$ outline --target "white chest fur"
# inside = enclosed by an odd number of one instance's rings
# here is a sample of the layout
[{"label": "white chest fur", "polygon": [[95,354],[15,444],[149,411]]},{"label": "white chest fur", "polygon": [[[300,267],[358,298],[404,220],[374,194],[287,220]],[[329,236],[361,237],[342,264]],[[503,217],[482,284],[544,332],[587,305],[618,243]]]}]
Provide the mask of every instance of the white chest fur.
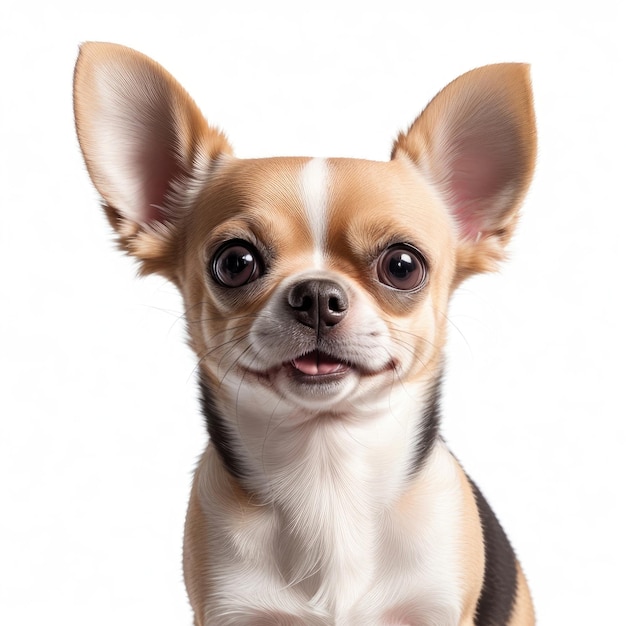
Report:
[{"label": "white chest fur", "polygon": [[[267,503],[249,500],[234,484],[210,446],[198,467],[190,511],[196,497],[202,522],[191,522],[204,530],[189,549],[195,553],[194,565],[208,581],[203,600],[205,622],[216,625],[237,624],[261,624],[373,626],[392,624],[445,626],[459,623],[462,601],[461,565],[457,548],[461,538],[462,498],[458,466],[443,444],[438,443],[416,480],[400,489],[400,476],[368,457],[366,442],[354,438],[360,434],[344,424],[308,439],[305,450],[292,450],[299,463],[289,463],[290,475],[276,476],[274,497]],[[391,489],[385,494],[380,490],[385,482]]]}]

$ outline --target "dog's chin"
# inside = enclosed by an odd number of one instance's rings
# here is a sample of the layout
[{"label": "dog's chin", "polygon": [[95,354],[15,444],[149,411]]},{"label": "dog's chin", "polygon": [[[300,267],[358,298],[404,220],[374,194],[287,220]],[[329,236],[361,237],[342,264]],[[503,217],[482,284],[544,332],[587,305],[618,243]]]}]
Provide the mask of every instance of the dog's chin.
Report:
[{"label": "dog's chin", "polygon": [[269,368],[266,372],[254,372],[260,382],[271,388],[280,396],[289,399],[292,403],[305,409],[321,411],[333,411],[341,401],[353,395],[361,385],[375,378],[387,375],[394,370],[394,364],[389,362],[375,369],[335,357],[316,350]]}]

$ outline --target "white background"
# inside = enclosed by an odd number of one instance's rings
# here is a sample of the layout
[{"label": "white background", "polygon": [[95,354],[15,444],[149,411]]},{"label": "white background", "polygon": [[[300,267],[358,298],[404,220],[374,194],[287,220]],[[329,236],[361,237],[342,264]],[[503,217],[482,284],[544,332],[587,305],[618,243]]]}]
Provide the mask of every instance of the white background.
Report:
[{"label": "white background", "polygon": [[83,625],[191,624],[180,565],[183,522],[192,469],[206,439],[198,408],[194,360],[184,342],[181,303],[173,287],[160,278],[136,279],[134,263],[113,249],[112,237],[82,163],[73,129],[71,91],[73,65],[80,40],[109,40],[135,47],[159,60],[185,85],[211,122],[225,129],[239,156],[288,154],[386,159],[394,138],[445,83],[474,66],[501,61],[532,62],[540,145],[537,172],[508,261],[499,274],[473,279],[460,288],[452,307],[443,431],[452,448],[490,500],[512,540],[530,580],[541,625],[624,624],[625,495],[624,238],[625,47],[623,2],[541,2],[541,9],[526,2],[310,2],[91,2],[3,0],[0,20],[0,624],[10,626],[44,624]]}]

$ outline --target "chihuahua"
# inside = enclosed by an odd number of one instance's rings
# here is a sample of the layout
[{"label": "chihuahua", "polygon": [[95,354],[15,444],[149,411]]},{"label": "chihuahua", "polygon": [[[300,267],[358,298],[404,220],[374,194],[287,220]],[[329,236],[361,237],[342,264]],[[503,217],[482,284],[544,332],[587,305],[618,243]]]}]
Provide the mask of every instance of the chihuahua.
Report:
[{"label": "chihuahua", "polygon": [[468,276],[495,268],[511,235],[535,165],[536,135],[528,66],[514,63],[485,66],[462,75],[443,89],[395,142],[389,162],[334,158],[236,159],[224,134],[208,124],[189,95],[160,65],[140,53],[115,44],[87,43],[81,47],[74,78],[74,108],[78,136],[86,166],[122,248],[139,261],[141,273],[157,272],[176,285],[183,297],[190,345],[197,356],[202,405],[210,438],[195,473],[186,522],[183,553],[184,577],[197,626],[255,625],[364,626],[533,625],[533,609],[526,580],[505,534],[484,498],[439,435],[439,405],[448,304],[452,292]]}]

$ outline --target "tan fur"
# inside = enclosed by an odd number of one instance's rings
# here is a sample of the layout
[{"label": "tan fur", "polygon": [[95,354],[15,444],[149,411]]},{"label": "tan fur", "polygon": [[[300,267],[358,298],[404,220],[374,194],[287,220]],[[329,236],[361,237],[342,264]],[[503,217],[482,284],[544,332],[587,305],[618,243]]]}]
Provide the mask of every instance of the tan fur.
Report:
[{"label": "tan fur", "polygon": [[533,626],[536,619],[533,604],[527,580],[521,567],[518,562],[517,567],[517,575],[518,587],[516,601],[508,626]]},{"label": "tan fur", "polygon": [[185,528],[183,550],[183,568],[185,583],[190,603],[194,612],[196,626],[202,624],[201,620],[203,600],[211,595],[211,588],[210,581],[205,574],[209,569],[208,564],[205,560],[205,553],[202,548],[206,545],[206,538],[208,534],[208,526],[206,520],[206,516],[202,513],[196,480],[194,480],[190,496],[187,513]]},{"label": "tan fur", "polygon": [[[208,600],[214,592],[212,586],[211,568],[213,560],[214,534],[211,522],[214,516],[224,517],[232,515],[245,523],[258,512],[258,503],[254,503],[216,461],[213,449],[207,449],[200,464],[205,464],[211,469],[205,473],[196,472],[192,486],[186,519],[183,552],[183,570],[189,599],[194,611],[196,622],[199,626],[206,624],[203,617]],[[201,494],[205,487],[199,483],[201,477],[210,479],[217,488],[213,492],[219,496],[213,501],[213,509],[208,511],[203,507]]]},{"label": "tan fur", "polygon": [[464,581],[466,591],[460,626],[469,626],[474,624],[474,617],[482,587],[485,564],[485,556],[483,546],[483,534],[478,510],[472,490],[466,475],[460,465],[456,461],[458,479],[462,487],[464,511],[464,531],[459,549],[464,561],[464,569],[465,574]]}]

